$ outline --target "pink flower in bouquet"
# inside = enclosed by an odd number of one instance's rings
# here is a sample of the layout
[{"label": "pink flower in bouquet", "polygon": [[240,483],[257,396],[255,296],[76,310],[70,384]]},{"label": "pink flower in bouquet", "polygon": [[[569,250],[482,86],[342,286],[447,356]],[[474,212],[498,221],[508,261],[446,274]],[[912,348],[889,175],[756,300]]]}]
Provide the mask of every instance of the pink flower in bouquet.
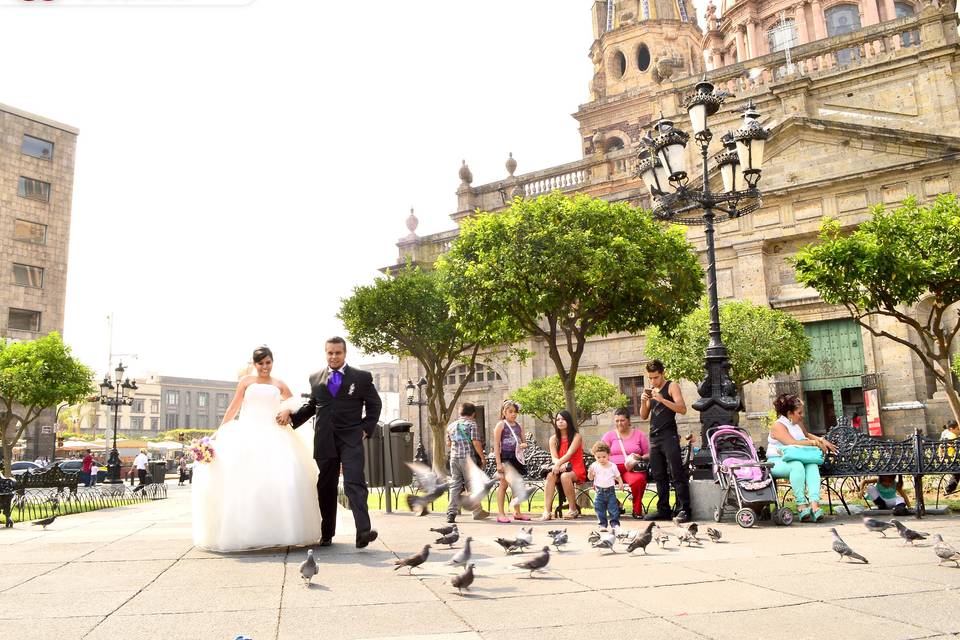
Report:
[{"label": "pink flower in bouquet", "polygon": [[215,451],[212,445],[209,437],[205,437],[199,440],[193,440],[191,444],[191,451],[196,462],[203,463],[208,463],[212,462],[215,456]]}]

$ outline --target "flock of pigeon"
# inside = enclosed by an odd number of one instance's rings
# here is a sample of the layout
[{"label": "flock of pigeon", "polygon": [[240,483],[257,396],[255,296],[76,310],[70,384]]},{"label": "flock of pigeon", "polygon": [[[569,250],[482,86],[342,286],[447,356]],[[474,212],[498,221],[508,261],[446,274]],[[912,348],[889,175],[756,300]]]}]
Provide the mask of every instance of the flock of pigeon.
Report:
[{"label": "flock of pigeon", "polygon": [[[886,538],[886,530],[895,527],[899,536],[904,540],[904,544],[912,545],[919,540],[924,540],[930,537],[928,533],[912,530],[896,519],[886,521],[865,517],[862,522],[869,531],[879,533]],[[933,549],[939,560],[938,565],[952,561],[960,569],[960,551],[945,542],[940,534],[936,534],[932,537],[935,543]],[[838,561],[848,558],[865,563],[870,563],[865,557],[856,552],[847,544],[842,539],[835,528],[830,528],[833,538],[832,548],[839,556]]]}]

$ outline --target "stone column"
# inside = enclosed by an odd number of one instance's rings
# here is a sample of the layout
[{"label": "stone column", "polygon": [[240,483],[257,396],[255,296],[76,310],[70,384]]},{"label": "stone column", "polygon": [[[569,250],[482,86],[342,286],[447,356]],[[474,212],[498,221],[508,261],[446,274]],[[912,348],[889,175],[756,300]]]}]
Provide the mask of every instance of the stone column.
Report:
[{"label": "stone column", "polygon": [[744,40],[745,34],[745,25],[741,24],[736,26],[735,34],[735,38],[737,57],[737,62],[741,62],[747,59]]},{"label": "stone column", "polygon": [[794,17],[797,30],[797,45],[804,44],[810,41],[805,14],[805,4],[801,2],[794,6]]},{"label": "stone column", "polygon": [[867,26],[880,23],[877,0],[862,0],[863,14],[862,26]]},{"label": "stone column", "polygon": [[758,26],[756,19],[751,18],[747,24],[747,44],[749,52],[749,58],[756,58],[763,54],[763,49],[761,44],[759,43]]},{"label": "stone column", "polygon": [[817,40],[825,38],[827,32],[825,19],[820,0],[811,0],[813,26],[814,40]]},{"label": "stone column", "polygon": [[712,65],[711,69],[718,69],[723,67],[722,50],[718,48],[711,49],[711,55]]},{"label": "stone column", "polygon": [[883,4],[885,16],[884,17],[884,21],[887,21],[896,19],[896,10],[894,0],[883,0]]}]

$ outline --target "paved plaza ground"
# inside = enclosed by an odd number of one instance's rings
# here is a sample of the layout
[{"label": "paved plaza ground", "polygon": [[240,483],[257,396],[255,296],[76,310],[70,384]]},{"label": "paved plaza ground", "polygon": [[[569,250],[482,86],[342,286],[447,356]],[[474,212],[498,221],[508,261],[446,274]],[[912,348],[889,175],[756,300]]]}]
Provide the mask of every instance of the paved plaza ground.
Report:
[{"label": "paved plaza ground", "polygon": [[[354,549],[351,514],[341,509],[339,533],[332,547],[319,549],[320,573],[311,589],[303,587],[297,569],[306,552],[299,548],[226,556],[200,551],[191,544],[189,487],[172,486],[168,500],[59,518],[47,531],[19,524],[14,530],[0,530],[0,639],[232,639],[241,634],[255,640],[309,638],[430,638],[511,640],[574,638],[868,638],[872,639],[945,638],[960,633],[960,569],[938,565],[930,542],[907,548],[900,539],[867,532],[856,518],[831,518],[819,525],[761,526],[748,531],[724,522],[722,543],[679,549],[674,539],[665,551],[650,545],[651,555],[600,554],[585,541],[594,524],[586,519],[569,524],[571,545],[554,556],[547,571],[532,580],[511,565],[533,554],[506,556],[492,539],[515,534],[518,526],[460,518],[461,533],[474,536],[477,579],[470,593],[460,596],[447,582],[452,572],[443,563],[453,553],[436,547],[429,561],[411,577],[392,569],[393,560],[418,550],[436,536],[427,529],[443,525],[442,515],[373,514],[381,538],[365,550]],[[960,548],[960,516],[940,516],[907,523],[945,538]],[[871,564],[839,563],[830,548],[829,526],[836,526],[849,545],[869,559]],[[546,543],[548,524],[534,523],[535,544]]]}]

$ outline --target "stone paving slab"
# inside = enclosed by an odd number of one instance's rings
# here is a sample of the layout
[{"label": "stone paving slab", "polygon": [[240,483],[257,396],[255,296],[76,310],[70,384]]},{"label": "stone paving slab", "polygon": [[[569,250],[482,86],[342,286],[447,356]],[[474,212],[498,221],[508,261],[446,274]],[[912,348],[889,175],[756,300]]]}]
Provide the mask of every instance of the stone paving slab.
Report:
[{"label": "stone paving slab", "polygon": [[[664,550],[651,544],[648,554],[601,554],[585,541],[595,521],[532,523],[534,544],[528,553],[505,555],[493,538],[516,536],[520,525],[460,518],[461,537],[472,536],[477,578],[472,588],[461,596],[448,582],[457,570],[445,563],[457,551],[438,545],[411,577],[393,569],[394,561],[437,539],[433,528],[445,525],[442,513],[419,518],[406,513],[372,515],[381,537],[365,550],[355,549],[351,513],[341,510],[333,547],[314,547],[321,571],[309,589],[296,572],[307,548],[279,548],[240,554],[213,554],[191,546],[190,487],[172,487],[168,500],[62,517],[45,531],[24,524],[0,533],[0,634],[13,640],[38,637],[58,640],[139,637],[231,640],[241,633],[255,640],[314,637],[386,640],[456,640],[583,637],[597,635],[591,611],[618,612],[617,636],[628,626],[640,636],[679,638],[808,637],[919,639],[960,633],[960,568],[938,566],[929,541],[912,547],[864,530],[858,518],[831,518],[825,523],[784,528],[765,524],[746,531],[731,523],[712,524],[723,532],[723,543],[679,548],[674,538]],[[561,553],[552,549],[549,568],[532,579],[512,565],[532,558],[548,540],[547,529],[567,527],[571,542]],[[960,517],[942,516],[906,524],[944,537],[960,548]],[[838,562],[830,547],[832,525],[870,564]],[[626,529],[639,529],[645,525],[628,520]]]}]

